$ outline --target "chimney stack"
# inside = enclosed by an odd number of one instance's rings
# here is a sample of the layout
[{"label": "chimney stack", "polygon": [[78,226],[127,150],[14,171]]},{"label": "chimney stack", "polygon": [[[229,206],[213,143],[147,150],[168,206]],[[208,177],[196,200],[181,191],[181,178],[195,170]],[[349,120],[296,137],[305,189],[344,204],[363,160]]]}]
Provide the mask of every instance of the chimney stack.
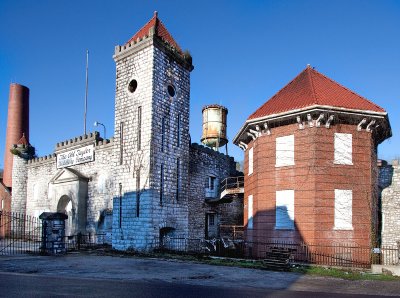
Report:
[{"label": "chimney stack", "polygon": [[8,110],[6,137],[4,160],[3,182],[5,186],[12,187],[12,178],[13,156],[10,151],[13,145],[19,141],[24,134],[29,144],[29,89],[26,87],[16,83],[11,83],[10,88]]}]

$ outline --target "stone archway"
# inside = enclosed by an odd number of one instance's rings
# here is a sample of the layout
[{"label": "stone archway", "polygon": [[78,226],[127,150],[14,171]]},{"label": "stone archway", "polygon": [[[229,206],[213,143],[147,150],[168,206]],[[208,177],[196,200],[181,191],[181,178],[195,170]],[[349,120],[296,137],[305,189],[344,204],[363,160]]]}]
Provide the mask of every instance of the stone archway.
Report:
[{"label": "stone archway", "polygon": [[175,228],[169,227],[164,227],[159,229],[159,238],[160,248],[163,249],[171,249],[175,248],[176,244],[177,244],[174,238],[173,238],[175,234]]},{"label": "stone archway", "polygon": [[75,218],[75,211],[71,198],[67,195],[63,195],[59,200],[57,206],[57,212],[63,213],[67,215],[69,217],[68,218],[65,223],[65,234],[66,236],[70,236],[74,234],[75,228],[73,222],[74,224]]}]

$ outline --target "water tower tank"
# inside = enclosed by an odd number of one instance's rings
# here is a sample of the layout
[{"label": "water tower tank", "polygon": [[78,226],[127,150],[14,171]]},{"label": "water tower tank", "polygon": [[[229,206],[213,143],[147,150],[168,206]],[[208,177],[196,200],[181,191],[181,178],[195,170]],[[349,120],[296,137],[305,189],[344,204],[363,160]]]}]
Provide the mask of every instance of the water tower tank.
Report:
[{"label": "water tower tank", "polygon": [[203,130],[201,140],[201,142],[207,146],[214,148],[216,150],[220,147],[225,145],[228,141],[226,133],[227,119],[228,110],[224,107],[219,105],[208,105],[202,108],[203,120]]}]

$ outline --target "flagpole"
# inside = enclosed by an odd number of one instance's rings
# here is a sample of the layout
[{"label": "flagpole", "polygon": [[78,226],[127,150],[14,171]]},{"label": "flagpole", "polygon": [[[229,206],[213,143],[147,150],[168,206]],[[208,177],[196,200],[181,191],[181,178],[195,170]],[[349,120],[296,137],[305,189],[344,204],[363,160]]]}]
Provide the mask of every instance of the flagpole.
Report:
[{"label": "flagpole", "polygon": [[85,94],[85,98],[84,115],[84,135],[86,135],[86,124],[87,112],[87,108],[88,90],[88,66],[89,52],[87,49],[86,54],[86,77]]}]

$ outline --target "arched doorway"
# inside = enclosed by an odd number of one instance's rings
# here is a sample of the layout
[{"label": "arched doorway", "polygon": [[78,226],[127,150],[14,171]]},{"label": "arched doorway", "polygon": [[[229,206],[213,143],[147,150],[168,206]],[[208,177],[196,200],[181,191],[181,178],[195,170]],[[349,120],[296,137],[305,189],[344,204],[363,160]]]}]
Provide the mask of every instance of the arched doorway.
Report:
[{"label": "arched doorway", "polygon": [[175,229],[171,227],[164,227],[159,230],[159,237],[160,249],[167,249],[167,250],[176,248],[176,244],[173,238],[174,236]]},{"label": "arched doorway", "polygon": [[66,220],[65,231],[65,236],[69,236],[73,235],[74,231],[73,223],[75,218],[74,210],[71,198],[67,195],[63,195],[60,199],[57,206],[57,212],[63,213],[67,215],[68,219]]}]

